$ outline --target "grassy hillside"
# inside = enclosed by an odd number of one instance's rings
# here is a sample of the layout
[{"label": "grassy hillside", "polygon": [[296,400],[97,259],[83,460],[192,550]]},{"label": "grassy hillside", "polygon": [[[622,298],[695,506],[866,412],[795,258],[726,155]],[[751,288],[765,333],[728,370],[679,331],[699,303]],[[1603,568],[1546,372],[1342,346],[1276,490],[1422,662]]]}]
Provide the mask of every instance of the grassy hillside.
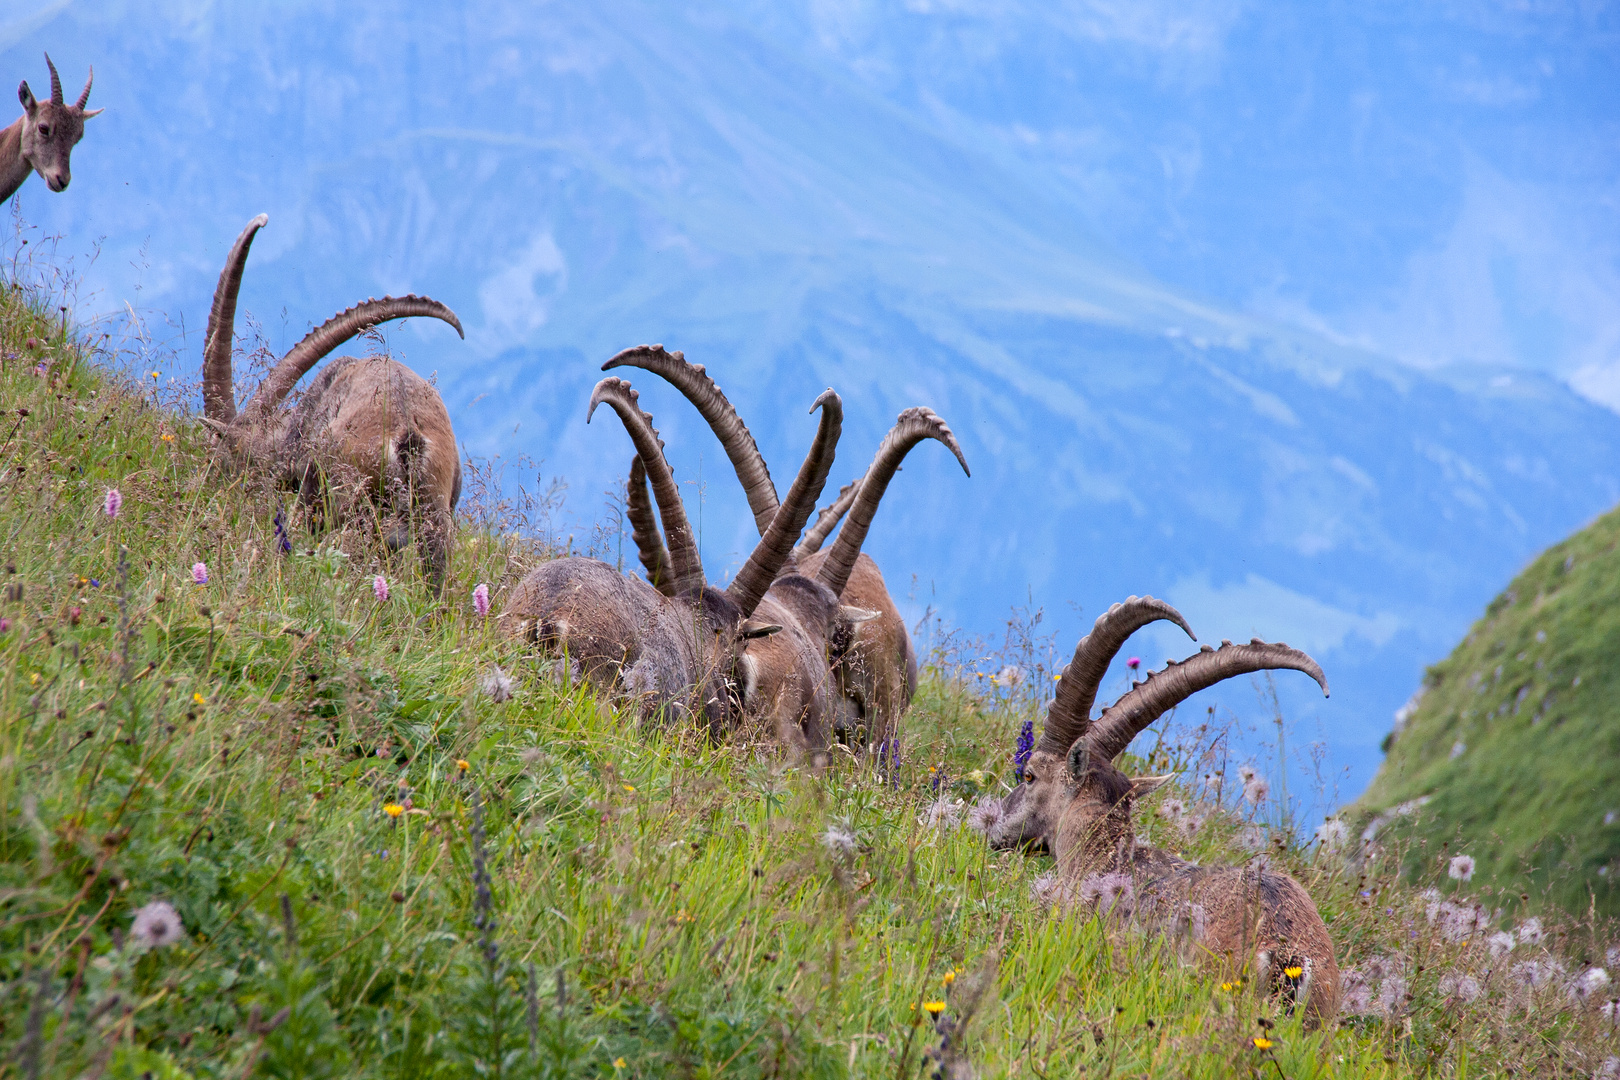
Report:
[{"label": "grassy hillside", "polygon": [[[1226,1076],[1590,1075],[1614,1051],[1613,1016],[1567,989],[1608,946],[1602,926],[1570,922],[1517,954],[1560,974],[1536,981],[1510,975],[1474,938],[1458,938],[1427,900],[1373,870],[1352,872],[1329,851],[1308,852],[1185,790],[1141,809],[1142,834],[1202,860],[1242,860],[1257,841],[1312,889],[1358,988],[1341,1023],[1311,1036],[1243,984],[1131,927],[1044,905],[1031,889],[1050,862],[989,850],[961,820],[961,804],[1000,787],[1016,734],[1050,680],[1027,680],[1023,699],[935,655],[895,769],[882,773],[843,757],[818,774],[790,765],[748,731],[717,745],[685,730],[645,730],[583,689],[554,683],[472,611],[474,584],[504,588],[536,553],[525,540],[469,521],[458,542],[448,603],[430,601],[406,564],[381,563],[363,528],[311,540],[291,517],[292,552],[282,551],[282,496],[212,467],[200,428],[158,404],[150,381],[111,375],[51,318],[51,298],[7,287],[0,301],[0,977],[0,1074],[97,1077]],[[1169,751],[1194,776],[1207,745]],[[497,664],[515,680],[509,699],[492,675]]]},{"label": "grassy hillside", "polygon": [[[1479,877],[1568,910],[1620,914],[1620,550],[1620,510],[1544,552],[1493,602],[1450,657],[1428,671],[1416,709],[1392,740],[1386,761],[1359,806],[1370,815],[1427,796],[1417,812],[1399,817],[1386,834],[1427,841],[1426,857],[1433,858],[1442,842],[1477,859]],[[1409,871],[1419,870],[1422,856],[1414,847],[1407,858]]]}]

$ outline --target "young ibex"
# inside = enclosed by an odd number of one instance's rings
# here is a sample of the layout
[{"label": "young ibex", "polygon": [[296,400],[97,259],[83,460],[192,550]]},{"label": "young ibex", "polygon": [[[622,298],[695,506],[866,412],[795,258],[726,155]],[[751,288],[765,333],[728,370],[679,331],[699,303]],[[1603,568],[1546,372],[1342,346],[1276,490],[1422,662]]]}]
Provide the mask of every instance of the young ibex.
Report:
[{"label": "young ibex", "polygon": [[[881,613],[842,602],[851,590],[841,588],[853,565],[859,567],[859,548],[866,534],[865,526],[848,530],[828,557],[818,561],[818,574],[812,578],[789,563],[784,565],[760,604],[759,615],[783,626],[784,632],[748,647],[749,658],[754,662],[755,688],[749,712],[763,719],[790,751],[816,754],[828,749],[835,725],[849,713],[837,672],[849,662],[849,652],[862,626],[881,617]],[[883,441],[868,474],[878,479],[864,489],[865,501],[857,514],[868,525],[890,479],[910,450],[927,437],[945,443],[960,459],[961,453],[948,426],[928,409],[915,408],[904,411]],[[657,542],[641,474],[632,466],[628,515],[649,581],[657,585],[668,580],[667,557]]]},{"label": "young ibex", "polygon": [[46,62],[50,72],[52,92],[50,102],[38,102],[25,80],[19,86],[18,95],[26,113],[0,133],[0,203],[10,198],[32,172],[38,172],[53,192],[62,192],[70,184],[70,153],[83,135],[84,122],[104,110],[85,110],[93,80],[93,69],[76,103],[70,106],[65,103],[61,81],[47,53]]},{"label": "young ibex", "polygon": [[449,416],[437,389],[406,367],[389,357],[340,357],[329,363],[291,411],[280,407],[297,382],[325,356],[352,337],[385,321],[414,316],[435,317],[453,326],[464,337],[458,318],[447,306],[423,296],[370,299],[336,315],[310,333],[279,360],[248,403],[238,412],[233,383],[232,350],[237,299],[251,242],[268,217],[260,214],[247,225],[232,247],[216,289],[205,338],[203,378],[204,422],[221,436],[225,450],[240,464],[269,469],[284,484],[298,491],[314,522],[322,520],[330,504],[347,516],[360,496],[369,495],[384,516],[383,535],[391,551],[400,549],[415,536],[428,582],[441,591],[453,532],[453,510],[460,497],[461,465]]},{"label": "young ibex", "polygon": [[842,424],[842,401],[830,389],[816,400],[821,415],[815,440],[779,513],[733,581],[724,591],[707,584],[695,540],[658,435],[629,383],[611,376],[596,385],[587,419],[602,402],[611,406],[623,421],[638,454],[631,489],[650,479],[667,546],[658,540],[647,506],[633,508],[632,524],[647,551],[656,551],[655,587],[591,558],[569,557],[547,562],[529,573],[514,587],[501,615],[502,630],[580,668],[591,682],[607,692],[635,696],[647,711],[667,718],[700,717],[716,738],[731,730],[757,694],[757,661],[747,653],[748,644],[780,634],[784,625],[760,619],[761,603],[809,515],[825,481]]},{"label": "young ibex", "polygon": [[[860,484],[847,485],[834,505],[821,513],[815,528],[795,547],[793,560],[784,568],[830,586],[839,602],[875,615],[841,630],[832,668],[839,691],[834,726],[858,745],[875,745],[888,738],[916,691],[916,657],[907,628],[874,561],[860,550],[880,497],[899,462],[897,457],[868,500],[833,550],[823,554],[817,549],[840,517],[856,503]],[[603,369],[632,365],[657,374],[679,389],[707,420],[732,463],[762,535],[777,511],[777,494],[761,452],[733,406],[701,365],[690,364],[682,354],[656,345],[627,349],[603,364]],[[945,442],[970,476],[964,456],[948,428],[926,409],[906,412],[938,425],[940,434],[928,434]],[[893,448],[886,439],[878,460]]]},{"label": "young ibex", "polygon": [[1130,877],[1139,916],[1189,926],[1203,956],[1234,965],[1249,965],[1263,985],[1303,1004],[1308,1025],[1326,1022],[1337,1009],[1341,987],[1332,940],[1308,892],[1291,877],[1258,859],[1247,868],[1199,867],[1160,850],[1136,845],[1132,825],[1133,801],[1167,782],[1171,776],[1128,778],[1112,763],[1138,733],[1191,694],[1235,675],[1269,669],[1294,669],[1312,676],[1327,694],[1326,677],[1310,656],[1281,644],[1224,642],[1147,676],[1093,721],[1090,713],[1102,675],[1128,636],[1147,623],[1165,618],[1192,634],[1179,613],[1159,600],[1133,597],[1102,615],[1078,646],[1049,709],[1043,736],[1029,759],[1022,781],[1003,801],[989,834],[992,847],[1045,849],[1055,856],[1061,880],[1074,886],[1097,875],[1122,874]]}]

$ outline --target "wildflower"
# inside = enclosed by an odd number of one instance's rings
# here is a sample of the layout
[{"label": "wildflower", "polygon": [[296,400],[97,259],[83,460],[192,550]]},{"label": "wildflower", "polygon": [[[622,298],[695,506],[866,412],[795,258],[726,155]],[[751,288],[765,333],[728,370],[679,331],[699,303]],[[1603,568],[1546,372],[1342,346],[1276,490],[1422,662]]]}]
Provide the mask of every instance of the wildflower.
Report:
[{"label": "wildflower", "polygon": [[151,378],[156,380],[160,378],[160,373],[158,370],[154,370],[149,373]]},{"label": "wildflower", "polygon": [[1033,732],[1033,719],[1026,719],[1022,724],[1017,741],[1013,760],[1014,768],[1013,784],[1022,782],[1025,768],[1032,754],[1035,742]]},{"label": "wildflower", "polygon": [[11,626],[11,622],[9,618],[0,617],[0,633],[8,632]]},{"label": "wildflower", "polygon": [[1263,1036],[1254,1036],[1252,1041],[1255,1048],[1263,1050],[1273,1047],[1273,1041]]},{"label": "wildflower", "polygon": [[625,784],[621,786],[625,792],[634,794],[637,789],[632,785]]},{"label": "wildflower", "polygon": [[391,818],[397,819],[404,813],[405,809],[403,805],[396,803],[388,803],[383,808],[384,812]]},{"label": "wildflower", "polygon": [[42,377],[48,374],[50,364],[50,360],[40,360],[36,366],[34,373],[38,377]]},{"label": "wildflower", "polygon": [[1475,866],[1475,860],[1469,855],[1458,855],[1450,860],[1448,874],[1452,879],[1465,882],[1469,881],[1474,874]]},{"label": "wildflower", "polygon": [[465,759],[458,759],[456,762],[456,767],[459,772],[467,772],[470,768],[470,763]]},{"label": "wildflower", "polygon": [[855,832],[846,825],[838,824],[832,824],[827,827],[821,838],[822,845],[827,848],[829,852],[851,854],[857,850],[858,842]]},{"label": "wildflower", "polygon": [[1607,1026],[1614,1027],[1620,1024],[1620,999],[1604,1002],[1599,1009],[1599,1016]]},{"label": "wildflower", "polygon": [[998,826],[1003,815],[1001,800],[992,795],[985,795],[969,810],[966,821],[967,827],[987,836]]},{"label": "wildflower", "polygon": [[1240,765],[1237,771],[1241,782],[1247,784],[1256,778],[1258,774],[1256,769],[1250,764]]},{"label": "wildflower", "polygon": [[1182,799],[1171,798],[1165,800],[1159,807],[1158,814],[1173,823],[1179,821],[1186,812],[1186,805]]},{"label": "wildflower", "polygon": [[1189,838],[1195,838],[1199,832],[1206,819],[1202,814],[1190,814],[1180,820],[1179,825],[1183,833]]},{"label": "wildflower", "polygon": [[625,1059],[622,1056],[615,1059],[613,1063],[613,1068],[621,1070],[627,1067]]},{"label": "wildflower", "polygon": [[282,554],[289,554],[292,550],[292,545],[286,529],[282,511],[278,510],[273,519],[277,550]]},{"label": "wildflower", "polygon": [[105,494],[104,505],[104,513],[110,518],[116,519],[119,515],[124,500],[117,488],[109,488]]},{"label": "wildflower", "polygon": [[175,437],[173,433],[169,432],[163,432],[160,437],[161,441],[168,442],[172,442]]},{"label": "wildflower", "polygon": [[941,1000],[925,1001],[922,1007],[933,1016],[937,1017],[942,1013],[946,1006],[945,1001]]},{"label": "wildflower", "polygon": [[930,767],[929,771],[931,776],[931,789],[937,793],[949,789],[950,779],[947,771],[942,764],[939,768]]},{"label": "wildflower", "polygon": [[1299,980],[1303,974],[1303,967],[1298,965],[1293,965],[1283,969],[1283,974],[1290,980]]},{"label": "wildflower", "polygon": [[1262,850],[1267,846],[1266,833],[1260,826],[1250,824],[1240,830],[1236,838],[1238,844],[1244,851],[1257,852]]},{"label": "wildflower", "polygon": [[1100,914],[1105,915],[1113,914],[1128,918],[1134,909],[1134,884],[1128,874],[1120,872],[1091,875],[1080,882],[1080,895],[1082,900],[1096,904]]},{"label": "wildflower", "polygon": [[927,827],[943,830],[955,826],[962,816],[963,801],[959,799],[952,800],[946,793],[930,803],[919,817],[919,823]]},{"label": "wildflower", "polygon": [[1611,1056],[1606,1058],[1594,1073],[1594,1080],[1613,1080],[1620,1077],[1620,1056]]},{"label": "wildflower", "polygon": [[1545,932],[1539,918],[1532,917],[1524,922],[1517,931],[1517,938],[1520,943],[1530,946],[1539,945],[1545,936]]},{"label": "wildflower", "polygon": [[192,566],[191,571],[192,577],[196,585],[203,586],[208,585],[209,579],[208,569],[205,563],[199,561]]},{"label": "wildflower", "polygon": [[957,976],[958,971],[954,969],[945,973],[942,979],[942,984],[947,987],[953,984]]},{"label": "wildflower", "polygon": [[1347,824],[1341,819],[1329,819],[1315,829],[1316,838],[1322,850],[1332,852],[1340,850],[1348,840],[1349,832]]},{"label": "wildflower", "polygon": [[193,699],[194,704],[199,705],[204,705],[206,701],[205,697],[199,692],[194,692]]},{"label": "wildflower", "polygon": [[40,343],[36,337],[28,337],[24,344],[26,349],[33,351],[40,348]]},{"label": "wildflower", "polygon": [[1479,982],[1471,976],[1454,974],[1442,976],[1438,986],[1439,991],[1442,996],[1456,999],[1461,1002],[1468,1003],[1475,1001],[1480,995],[1481,989]]},{"label": "wildflower", "polygon": [[76,605],[69,608],[69,620],[71,625],[78,626],[82,618],[82,607]]},{"label": "wildflower", "polygon": [[1234,978],[1232,980],[1220,983],[1223,992],[1235,992],[1241,989],[1244,981],[1240,978]]},{"label": "wildflower", "polygon": [[1610,983],[1610,979],[1606,971],[1599,967],[1592,967],[1583,973],[1575,982],[1573,989],[1576,997],[1585,1000],[1601,993]]},{"label": "wildflower", "polygon": [[375,598],[379,602],[387,602],[389,598],[389,588],[385,577],[379,574],[374,577],[373,583],[373,590]]},{"label": "wildflower", "polygon": [[1269,796],[1269,782],[1257,776],[1245,781],[1243,793],[1244,800],[1252,806],[1257,806]]},{"label": "wildflower", "polygon": [[489,597],[489,585],[480,582],[473,591],[473,604],[476,614],[481,617],[487,617],[490,608]]},{"label": "wildflower", "polygon": [[1012,690],[1022,682],[1024,675],[1024,670],[1018,665],[1010,664],[1005,666],[995,675],[990,678],[992,682],[1008,690]]},{"label": "wildflower", "polygon": [[502,703],[513,698],[514,680],[497,665],[492,665],[486,671],[481,681],[481,689],[483,693],[497,703]]},{"label": "wildflower", "polygon": [[1134,672],[1139,668],[1141,662],[1139,657],[1133,656],[1127,660],[1127,667]]},{"label": "wildflower", "polygon": [[153,901],[136,910],[131,928],[131,937],[139,944],[148,949],[163,948],[180,941],[183,936],[183,923],[176,909],[167,901]]},{"label": "wildflower", "polygon": [[1497,932],[1486,939],[1486,944],[1493,959],[1499,958],[1515,948],[1515,938],[1512,932]]},{"label": "wildflower", "polygon": [[1376,1002],[1377,1011],[1382,1014],[1392,1016],[1398,1014],[1405,1000],[1407,985],[1405,978],[1393,976],[1384,981]]},{"label": "wildflower", "polygon": [[1069,888],[1057,873],[1047,873],[1032,880],[1030,887],[1032,899],[1041,906],[1051,906],[1070,901]]}]

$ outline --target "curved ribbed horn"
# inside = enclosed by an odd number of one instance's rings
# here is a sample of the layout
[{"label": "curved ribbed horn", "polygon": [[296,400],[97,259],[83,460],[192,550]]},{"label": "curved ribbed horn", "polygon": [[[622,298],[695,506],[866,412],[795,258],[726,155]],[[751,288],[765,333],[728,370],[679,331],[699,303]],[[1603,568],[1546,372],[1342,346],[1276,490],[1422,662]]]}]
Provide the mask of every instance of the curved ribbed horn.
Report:
[{"label": "curved ribbed horn", "polygon": [[1100,683],[1113,659],[1128,638],[1142,627],[1159,620],[1174,622],[1195,641],[1196,636],[1178,611],[1165,602],[1149,597],[1132,597],[1121,603],[1117,603],[1097,618],[1091,631],[1080,640],[1069,664],[1062,674],[1056,697],[1049,708],[1039,749],[1059,754],[1065,753],[1076,739],[1086,734],[1091,725],[1091,712]]},{"label": "curved ribbed horn", "polygon": [[739,603],[745,617],[751,615],[789,555],[826,481],[841,432],[842,406],[840,397],[830,387],[818,397],[810,411],[822,410],[815,440],[781,506],[773,515],[768,528],[745,564],[727,588],[727,593]]},{"label": "curved ribbed horn", "polygon": [[82,112],[87,104],[93,82],[93,66],[90,66],[86,83],[74,107],[78,111]]},{"label": "curved ribbed horn", "polygon": [[647,474],[639,454],[632,458],[627,486],[627,515],[632,528],[632,537],[648,580],[658,591],[666,595],[673,595],[672,578],[668,551],[659,532],[647,486]]},{"label": "curved ribbed horn", "polygon": [[680,351],[668,352],[660,344],[625,349],[604,363],[600,369],[605,371],[621,366],[634,366],[658,375],[677,388],[698,410],[707,421],[728,456],[744,489],[760,535],[764,536],[779,505],[777,493],[766,464],[751,434],[728,399],[702,366],[688,363]]},{"label": "curved ribbed horn", "polygon": [[671,566],[671,587],[676,596],[701,589],[705,581],[698,550],[672,472],[662,452],[662,442],[652,424],[652,417],[639,409],[637,393],[626,380],[610,377],[599,382],[594,390],[587,415],[587,424],[599,404],[607,402],[619,416],[631,438],[651,483],[669,550]]},{"label": "curved ribbed horn", "polygon": [[52,89],[52,95],[51,100],[56,104],[60,105],[64,104],[64,96],[59,75],[49,55],[45,52],[45,60],[49,69]]},{"label": "curved ribbed horn", "polygon": [[957,440],[942,419],[925,407],[913,407],[902,412],[890,432],[886,435],[859,486],[856,498],[827,558],[816,576],[837,595],[841,595],[851,573],[879,503],[894,473],[912,447],[925,438],[934,438],[949,447],[967,474],[971,475]]},{"label": "curved ribbed horn", "polygon": [[308,334],[278,362],[244,411],[258,418],[278,406],[305,373],[329,353],[356,335],[384,322],[402,318],[421,316],[437,318],[453,326],[464,340],[465,334],[455,313],[445,305],[428,297],[408,295],[397,298],[369,299],[334,316]]},{"label": "curved ribbed horn", "polygon": [[857,495],[860,483],[859,479],[844,485],[833,503],[820,511],[814,524],[810,527],[792,553],[796,559],[801,559],[818,551],[832,530],[847,512]]},{"label": "curved ribbed horn", "polygon": [[237,412],[234,396],[232,353],[234,337],[234,317],[246,260],[257,231],[267,224],[267,215],[260,214],[248,223],[232,246],[217,284],[210,312],[204,344],[203,395],[205,417],[222,422],[233,421]]},{"label": "curved ribbed horn", "polygon": [[1310,675],[1328,696],[1329,688],[1323,671],[1311,657],[1282,643],[1266,643],[1257,638],[1246,645],[1236,645],[1224,640],[1219,650],[1207,646],[1181,663],[1170,662],[1164,670],[1151,674],[1104,711],[1084,737],[1090,753],[1110,761],[1128,746],[1132,739],[1167,711],[1194,693],[1233,676],[1268,669],[1294,669]]}]

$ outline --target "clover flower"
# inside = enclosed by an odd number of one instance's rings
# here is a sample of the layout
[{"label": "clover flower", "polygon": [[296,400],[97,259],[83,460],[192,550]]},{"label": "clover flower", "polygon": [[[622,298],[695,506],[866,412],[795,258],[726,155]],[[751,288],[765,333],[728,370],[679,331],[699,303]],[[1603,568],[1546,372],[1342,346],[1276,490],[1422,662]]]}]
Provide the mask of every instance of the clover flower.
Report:
[{"label": "clover flower", "polygon": [[153,901],[136,910],[130,932],[136,942],[148,949],[156,949],[166,947],[180,941],[184,935],[183,923],[176,909],[167,901]]},{"label": "clover flower", "polygon": [[123,502],[123,497],[117,488],[109,488],[106,492],[104,500],[104,512],[107,517],[115,519],[119,516]]},{"label": "clover flower", "polygon": [[206,563],[199,561],[192,566],[191,573],[194,583],[200,586],[206,586],[209,581],[209,575]]},{"label": "clover flower", "polygon": [[1450,861],[1448,871],[1449,876],[1454,880],[1466,882],[1472,878],[1475,870],[1475,860],[1470,856],[1465,854],[1453,857]]},{"label": "clover flower", "polygon": [[375,576],[372,584],[374,596],[378,602],[387,602],[389,598],[389,587],[385,577],[380,574]]},{"label": "clover flower", "polygon": [[489,592],[489,586],[485,583],[479,583],[473,591],[473,604],[476,614],[481,617],[487,617],[490,609]]}]

